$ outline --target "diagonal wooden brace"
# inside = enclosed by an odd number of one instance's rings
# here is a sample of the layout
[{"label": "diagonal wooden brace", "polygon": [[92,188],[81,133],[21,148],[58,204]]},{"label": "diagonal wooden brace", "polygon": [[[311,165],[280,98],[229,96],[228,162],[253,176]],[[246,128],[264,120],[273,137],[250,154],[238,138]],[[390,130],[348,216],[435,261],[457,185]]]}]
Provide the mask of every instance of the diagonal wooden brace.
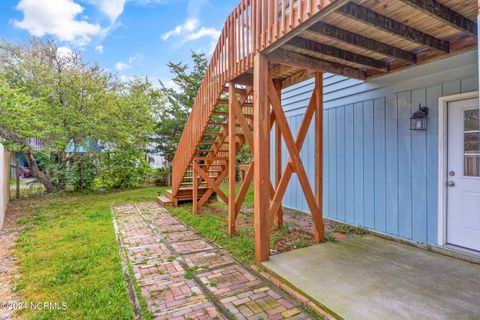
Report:
[{"label": "diagonal wooden brace", "polygon": [[[291,132],[279,98],[273,82],[269,80],[268,87],[268,96],[274,112],[276,120],[281,132],[290,155],[290,157],[286,171],[283,177],[285,180],[282,185],[282,178],[279,184],[278,191],[284,191],[275,199],[276,194],[273,199],[278,201],[276,204],[274,200],[275,207],[270,207],[270,221],[274,221],[272,216],[278,211],[271,209],[274,209],[281,204],[281,200],[283,197],[285,187],[283,185],[286,185],[291,176],[291,171],[296,172],[314,221],[315,236],[317,240],[324,231],[319,229],[323,227],[323,223],[320,210],[318,206],[307,176],[302,160],[299,153],[300,148],[297,147],[297,142],[294,140]],[[306,125],[305,131],[307,131],[312,117],[310,115],[308,121],[301,125]],[[315,93],[314,93],[311,100],[315,98]],[[315,102],[311,104],[315,107]],[[301,141],[300,147],[303,143],[303,141]]]}]

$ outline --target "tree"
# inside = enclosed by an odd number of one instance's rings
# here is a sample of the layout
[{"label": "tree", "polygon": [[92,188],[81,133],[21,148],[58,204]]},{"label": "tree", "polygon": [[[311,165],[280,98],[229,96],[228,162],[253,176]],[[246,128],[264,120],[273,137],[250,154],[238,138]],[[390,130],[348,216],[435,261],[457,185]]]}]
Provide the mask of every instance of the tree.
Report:
[{"label": "tree", "polygon": [[158,151],[160,151],[168,162],[172,161],[182,132],[205,74],[208,67],[208,61],[203,53],[192,52],[193,67],[191,70],[188,65],[184,63],[175,63],[171,62],[167,65],[174,76],[172,80],[176,88],[167,87],[161,82],[161,92],[167,101],[159,113],[156,130],[156,142]]},{"label": "tree", "polygon": [[[100,145],[110,150],[127,147],[131,150],[145,151],[154,129],[154,117],[156,113],[158,92],[147,79],[137,78],[124,84],[111,74],[94,63],[85,62],[79,52],[61,50],[51,41],[32,40],[29,45],[0,44],[0,138],[12,150],[16,150],[24,154],[36,179],[43,184],[48,192],[66,188],[68,172],[87,172],[82,170],[66,170],[70,166],[75,167],[77,162],[86,160],[78,151],[92,153],[98,150],[90,150],[91,145]],[[28,143],[28,138],[39,138],[46,144],[42,154],[42,167],[38,165],[35,152]],[[83,184],[84,179],[77,179]]]}]

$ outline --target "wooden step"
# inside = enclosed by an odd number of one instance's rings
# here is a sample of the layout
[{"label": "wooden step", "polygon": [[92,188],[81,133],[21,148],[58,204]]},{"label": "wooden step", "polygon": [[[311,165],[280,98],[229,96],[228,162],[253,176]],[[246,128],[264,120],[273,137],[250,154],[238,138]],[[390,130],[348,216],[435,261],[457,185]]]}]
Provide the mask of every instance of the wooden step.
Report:
[{"label": "wooden step", "polygon": [[[181,187],[177,193],[176,198],[177,201],[192,201],[193,191],[192,187]],[[210,189],[207,187],[199,187],[198,190],[198,200]],[[170,201],[173,203],[174,201],[172,193],[172,190],[166,190],[165,192],[165,196],[166,200]]]},{"label": "wooden step", "polygon": [[[205,172],[223,172],[223,170],[217,169],[209,169],[209,170]],[[193,171],[191,169],[189,170],[188,171],[187,169],[186,174],[190,174],[191,175]],[[211,166],[216,166],[216,167],[220,165],[213,165]],[[202,164],[203,165],[198,165],[202,167],[202,166],[206,166]]]},{"label": "wooden step", "polygon": [[[193,182],[182,182],[180,185],[181,187],[186,188],[191,188],[189,189],[193,188]],[[206,188],[207,186],[208,185],[204,182],[202,182],[199,186],[199,188]]]},{"label": "wooden step", "polygon": [[[215,111],[214,110],[213,115],[223,116],[228,117],[229,113],[228,112],[220,111]],[[244,114],[244,117],[247,118],[252,118],[253,120],[253,115],[249,114]]]},{"label": "wooden step", "polygon": [[[217,126],[228,127],[228,123],[218,122],[208,122],[208,126]],[[241,125],[237,123],[236,122],[236,127],[241,127]]]},{"label": "wooden step", "polygon": [[[187,176],[189,177],[184,177],[182,181],[192,181],[193,179],[193,177],[191,176]],[[218,177],[218,175],[212,176],[213,175],[208,175],[210,176],[208,177],[213,179]]]},{"label": "wooden step", "polygon": [[[211,132],[207,131],[203,133],[203,136],[208,135],[218,136],[224,133],[220,132]],[[243,133],[236,133],[237,136],[243,136]],[[238,123],[237,126],[239,126]]]},{"label": "wooden step", "polygon": [[157,196],[156,200],[157,202],[158,203],[163,206],[173,206],[173,201],[170,199],[165,195],[159,195],[161,196]]},{"label": "wooden step", "polygon": [[[229,100],[227,99],[218,99],[217,102],[217,104],[227,105],[229,104]],[[249,106],[253,107],[253,103],[251,102],[247,102],[242,106]]]},{"label": "wooden step", "polygon": [[218,126],[227,127],[228,125],[228,123],[214,122],[208,122],[208,125],[211,126]]}]

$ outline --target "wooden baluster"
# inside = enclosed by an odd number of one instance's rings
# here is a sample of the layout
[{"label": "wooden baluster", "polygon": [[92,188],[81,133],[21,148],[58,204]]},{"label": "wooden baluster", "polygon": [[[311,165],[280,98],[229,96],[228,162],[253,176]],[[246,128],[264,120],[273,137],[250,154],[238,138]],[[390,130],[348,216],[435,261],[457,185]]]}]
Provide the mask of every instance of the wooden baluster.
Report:
[{"label": "wooden baluster", "polygon": [[272,11],[271,7],[274,2],[270,0],[269,0],[267,1],[266,2],[267,15],[266,32],[266,44],[270,44],[271,42],[271,35],[272,17]]},{"label": "wooden baluster", "polygon": [[247,27],[248,13],[247,0],[242,0],[243,13],[242,16],[242,57],[244,61],[243,67],[245,71],[246,70],[248,64],[246,59],[247,55],[247,36],[246,34],[247,30],[246,25]]},{"label": "wooden baluster", "polygon": [[263,0],[261,1],[262,5],[262,12],[261,16],[262,26],[262,48],[263,50],[266,46],[267,32],[268,28],[267,24],[268,20],[268,4],[269,0]]},{"label": "wooden baluster", "polygon": [[241,18],[241,2],[240,4],[237,8],[236,29],[236,42],[235,51],[237,56],[236,61],[237,67],[237,71],[236,75],[239,75],[243,70],[242,71],[241,58],[241,24],[240,26]]},{"label": "wooden baluster", "polygon": [[289,19],[288,30],[289,30],[293,27],[294,15],[294,0],[289,0],[289,15],[290,13]]},{"label": "wooden baluster", "polygon": [[278,17],[279,15],[279,1],[281,0],[275,0],[274,3],[274,7],[273,14],[274,20],[273,39],[276,40],[278,39],[278,35],[279,21]]}]

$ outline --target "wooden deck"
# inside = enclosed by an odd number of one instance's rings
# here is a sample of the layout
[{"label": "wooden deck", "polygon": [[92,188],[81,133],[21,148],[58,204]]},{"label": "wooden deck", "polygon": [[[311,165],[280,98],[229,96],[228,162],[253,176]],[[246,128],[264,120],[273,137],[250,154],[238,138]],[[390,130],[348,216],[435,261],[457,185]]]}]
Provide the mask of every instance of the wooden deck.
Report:
[{"label": "wooden deck", "polygon": [[[441,0],[242,0],[227,18],[179,143],[173,163],[171,201],[174,206],[181,200],[193,200],[193,211],[195,215],[214,193],[229,205],[229,235],[235,235],[235,220],[250,184],[254,180],[255,190],[256,262],[269,259],[269,229],[282,223],[281,202],[292,173],[297,175],[315,223],[315,236],[319,241],[323,240],[322,212],[323,106],[323,73],[328,72],[366,81],[387,74],[477,48],[477,25],[478,5],[477,1]],[[295,139],[291,133],[281,105],[281,89],[315,76],[315,89],[312,94],[303,123]],[[254,156],[237,197],[227,197],[218,186],[225,178],[235,176],[236,156],[245,143]],[[299,153],[312,120],[315,124],[316,150],[316,171],[313,189],[306,175]],[[270,181],[270,130],[275,129],[275,186]],[[283,140],[291,156],[286,167],[281,168],[280,150]],[[229,194],[235,194],[235,179],[229,179]]]}]

